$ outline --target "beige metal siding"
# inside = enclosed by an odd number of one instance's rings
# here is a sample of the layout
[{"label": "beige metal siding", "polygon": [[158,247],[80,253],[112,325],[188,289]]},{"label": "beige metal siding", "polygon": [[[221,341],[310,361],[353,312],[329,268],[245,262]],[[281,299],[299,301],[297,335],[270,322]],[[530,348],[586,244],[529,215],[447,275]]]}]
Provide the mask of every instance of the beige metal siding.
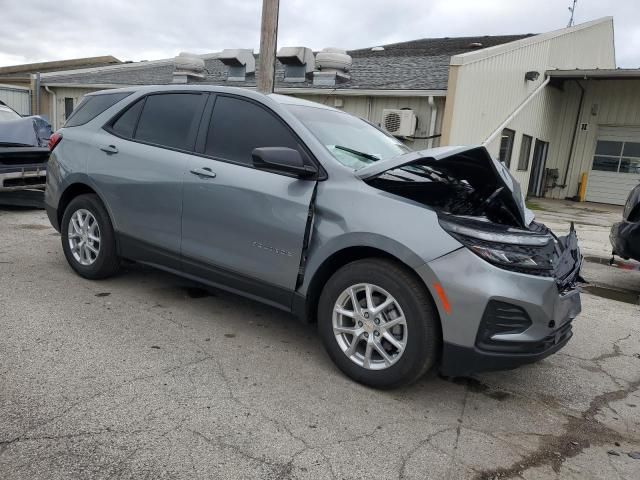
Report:
[{"label": "beige metal siding", "polygon": [[[343,95],[338,96],[332,95],[304,95],[296,94],[295,97],[324,104],[358,116],[378,125],[382,122],[383,109],[392,109],[411,108],[417,116],[418,123],[415,137],[425,137],[429,135],[432,110],[428,103],[428,97],[401,97],[357,96],[351,97]],[[445,102],[444,97],[434,97],[435,107],[437,111],[435,134],[439,134],[443,115]],[[429,144],[428,139],[405,139],[405,143],[415,150],[427,148]],[[433,146],[438,146],[440,142],[438,137],[433,142]]]},{"label": "beige metal siding", "polygon": [[54,130],[62,127],[66,120],[65,115],[65,98],[73,98],[74,104],[74,108],[79,103],[86,94],[97,90],[96,89],[78,88],[70,88],[64,87],[55,89],[56,95],[56,106],[53,110],[56,114],[56,121],[54,125]]},{"label": "beige metal siding", "polygon": [[[579,125],[586,124],[586,130],[578,129],[572,156],[569,160],[569,168],[567,188],[555,188],[549,194],[554,198],[562,198],[576,195],[580,178],[582,172],[590,173],[597,139],[603,129],[610,127],[640,128],[640,80],[628,80],[580,80],[581,85],[585,88],[583,108],[579,121]],[[566,147],[554,157],[554,165],[563,172],[567,167],[568,147],[576,120],[578,91],[573,82],[565,82],[565,90],[570,84],[573,92],[565,98],[565,105],[561,107],[562,114],[558,116],[556,123],[559,127],[556,137],[563,135],[562,142]]]},{"label": "beige metal siding", "polygon": [[[445,116],[450,118],[449,124],[445,123],[446,144],[482,144],[535,90],[544,80],[544,71],[551,69],[596,68],[614,68],[613,25],[611,17],[586,24],[458,56],[452,58],[452,68],[457,73],[451,78]],[[550,143],[546,167],[557,168],[559,151],[567,152],[571,136],[558,136],[559,129],[569,133],[558,118],[574,118],[570,123],[574,125],[577,105],[574,91],[570,91],[566,104],[564,92],[554,87],[547,86],[506,126],[517,131],[510,168],[525,190],[528,183],[529,171],[522,172],[517,170],[517,160],[523,133]],[[499,135],[488,147],[492,154],[497,156],[500,140]],[[537,71],[540,75],[536,81],[526,81],[524,77],[527,71]]]},{"label": "beige metal siding", "polygon": [[12,86],[8,86],[0,85],[0,100],[13,109],[22,115],[31,115],[30,102],[30,93],[29,89]]}]

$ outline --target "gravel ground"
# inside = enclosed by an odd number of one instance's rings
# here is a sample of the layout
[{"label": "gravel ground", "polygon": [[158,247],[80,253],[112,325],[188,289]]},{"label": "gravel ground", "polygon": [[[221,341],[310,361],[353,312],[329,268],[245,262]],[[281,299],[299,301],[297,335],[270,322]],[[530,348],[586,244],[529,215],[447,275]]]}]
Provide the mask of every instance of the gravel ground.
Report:
[{"label": "gravel ground", "polygon": [[[116,278],[98,282],[83,281],[70,270],[62,254],[59,237],[40,210],[0,209],[0,479],[208,478],[350,478],[419,479],[502,478],[543,479],[565,478],[640,479],[640,430],[640,306],[590,294],[583,295],[583,313],[575,323],[575,336],[564,350],[542,362],[512,371],[480,374],[471,379],[445,380],[432,373],[410,388],[387,392],[375,391],[351,382],[337,371],[326,356],[312,325],[302,325],[283,313],[224,292],[203,290],[177,277],[134,265]],[[605,288],[623,284],[626,291],[640,293],[640,272],[587,262],[584,276]],[[599,212],[581,212],[578,230],[590,254],[606,257],[606,229]],[[568,225],[560,202],[536,213],[560,227]],[[596,227],[586,239],[583,227]]]}]

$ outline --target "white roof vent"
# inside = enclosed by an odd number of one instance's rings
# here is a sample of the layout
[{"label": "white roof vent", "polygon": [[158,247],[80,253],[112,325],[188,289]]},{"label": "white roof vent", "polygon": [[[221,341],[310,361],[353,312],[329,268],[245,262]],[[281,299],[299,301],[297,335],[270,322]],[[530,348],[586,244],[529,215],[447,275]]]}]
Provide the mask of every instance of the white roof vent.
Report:
[{"label": "white roof vent", "polygon": [[255,73],[255,58],[252,49],[225,49],[217,57],[220,61],[228,67],[228,72],[227,81],[245,81],[246,75]]},{"label": "white roof vent", "polygon": [[284,78],[285,82],[305,82],[307,74],[313,72],[315,68],[315,59],[311,49],[304,47],[282,47],[277,54],[277,58],[285,67],[285,71]]},{"label": "white roof vent", "polygon": [[382,128],[387,132],[396,137],[404,137],[413,136],[415,132],[417,124],[417,119],[412,109],[384,109],[382,117]]},{"label": "white roof vent", "polygon": [[177,83],[184,84],[188,83],[189,79],[194,79],[201,80],[205,78],[205,69],[204,60],[198,56],[198,55],[186,52],[180,52],[178,56],[174,57],[174,62],[173,83]]},{"label": "white roof vent", "polygon": [[373,52],[378,52],[386,50],[381,46],[374,46],[376,47],[372,47],[371,50]]},{"label": "white roof vent", "polygon": [[335,48],[326,48],[316,54],[315,62],[317,70],[314,73],[313,85],[334,85],[340,81],[345,81],[350,79],[349,73],[352,64],[352,60],[351,56],[347,54],[346,50]]}]

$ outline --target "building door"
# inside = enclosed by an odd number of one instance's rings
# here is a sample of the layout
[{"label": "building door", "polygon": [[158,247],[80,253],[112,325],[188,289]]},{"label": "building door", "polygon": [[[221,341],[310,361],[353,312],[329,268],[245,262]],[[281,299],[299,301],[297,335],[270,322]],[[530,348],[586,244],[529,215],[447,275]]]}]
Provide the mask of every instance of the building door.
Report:
[{"label": "building door", "polygon": [[619,205],[623,205],[631,189],[635,187],[640,181],[640,127],[600,127],[598,134],[595,152],[592,163],[592,169],[589,175],[586,196],[587,201]]},{"label": "building door", "polygon": [[545,142],[539,139],[536,139],[528,188],[527,196],[540,197],[544,195],[544,174],[548,149],[548,142]]}]

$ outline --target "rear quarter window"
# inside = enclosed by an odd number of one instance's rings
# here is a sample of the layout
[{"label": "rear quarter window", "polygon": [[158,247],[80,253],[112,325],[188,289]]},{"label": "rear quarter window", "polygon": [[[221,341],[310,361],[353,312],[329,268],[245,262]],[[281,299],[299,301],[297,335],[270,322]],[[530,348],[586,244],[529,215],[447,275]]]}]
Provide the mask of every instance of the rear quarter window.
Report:
[{"label": "rear quarter window", "polygon": [[87,123],[117,103],[131,94],[131,92],[120,92],[115,93],[85,96],[72,113],[64,125],[65,128],[83,125]]}]

